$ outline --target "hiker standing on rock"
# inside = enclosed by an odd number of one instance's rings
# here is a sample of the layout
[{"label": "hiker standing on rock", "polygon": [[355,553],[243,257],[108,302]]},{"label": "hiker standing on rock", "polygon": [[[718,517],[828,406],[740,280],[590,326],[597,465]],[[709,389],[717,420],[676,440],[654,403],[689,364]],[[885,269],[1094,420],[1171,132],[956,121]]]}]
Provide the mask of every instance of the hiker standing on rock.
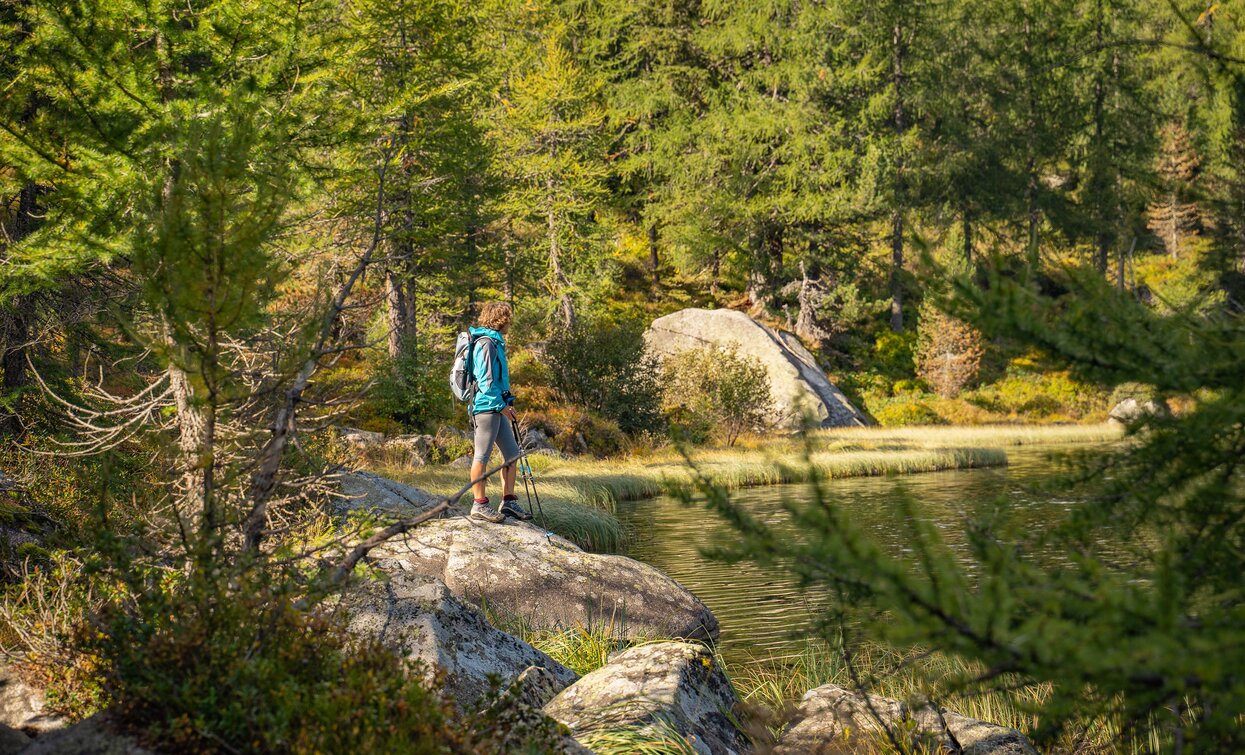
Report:
[{"label": "hiker standing on rock", "polygon": [[[500,524],[508,516],[525,521],[533,517],[519,506],[515,493],[516,465],[521,454],[512,425],[517,419],[513,406],[514,398],[511,394],[504,336],[509,330],[513,316],[511,306],[501,302],[490,302],[483,306],[476,326],[469,330],[473,345],[470,370],[476,391],[470,409],[474,431],[474,451],[471,473],[471,480],[481,479],[473,486],[474,500],[470,518]],[[506,465],[502,468],[503,491],[502,504],[496,511],[491,508],[486,488],[488,482],[482,479],[494,444],[498,446]]]}]

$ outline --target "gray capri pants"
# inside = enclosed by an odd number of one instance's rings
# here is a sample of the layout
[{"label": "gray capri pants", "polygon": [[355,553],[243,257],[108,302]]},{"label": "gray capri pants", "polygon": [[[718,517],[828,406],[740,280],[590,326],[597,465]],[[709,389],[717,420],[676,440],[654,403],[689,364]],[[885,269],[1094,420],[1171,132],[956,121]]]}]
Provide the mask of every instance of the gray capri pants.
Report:
[{"label": "gray capri pants", "polygon": [[475,434],[474,439],[474,461],[487,465],[494,442],[499,447],[504,461],[512,463],[516,461],[520,454],[509,419],[499,412],[484,412],[474,415]]}]

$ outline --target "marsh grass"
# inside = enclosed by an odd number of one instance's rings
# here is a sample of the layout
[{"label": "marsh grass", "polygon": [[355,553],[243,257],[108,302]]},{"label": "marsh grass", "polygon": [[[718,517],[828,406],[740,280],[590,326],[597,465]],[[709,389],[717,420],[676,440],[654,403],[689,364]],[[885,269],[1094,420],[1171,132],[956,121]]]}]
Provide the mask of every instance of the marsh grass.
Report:
[{"label": "marsh grass", "polygon": [[668,722],[660,721],[653,725],[621,727],[584,733],[578,736],[578,741],[597,755],[699,755],[699,751]]},{"label": "marsh grass", "polygon": [[1122,428],[1109,424],[1089,425],[992,425],[970,426],[920,426],[897,428],[835,428],[815,431],[814,436],[821,440],[853,443],[896,444],[927,447],[972,446],[1006,447],[1053,444],[1104,443],[1119,440],[1125,435]]},{"label": "marsh grass", "polygon": [[[945,654],[911,650],[904,652],[871,643],[854,649],[851,669],[841,654],[820,640],[810,639],[798,653],[777,658],[749,659],[725,666],[740,700],[774,714],[772,731],[775,737],[807,691],[829,684],[849,689],[854,688],[853,671],[872,693],[922,706],[930,700],[962,715],[1016,729],[1031,737],[1040,730],[1039,712],[1055,692],[1049,683],[1028,683],[1011,675],[994,679],[989,686],[975,687],[970,683],[987,671],[982,665]],[[1106,717],[1087,717],[1077,721],[1042,746],[1042,751],[1061,753],[1149,753],[1163,750],[1163,741],[1157,729],[1143,730],[1142,737],[1125,748],[1122,722]],[[876,741],[877,752],[892,752],[890,743],[880,738]]]},{"label": "marsh grass", "polygon": [[[652,498],[691,481],[693,473],[688,460],[702,473],[730,489],[803,482],[809,479],[805,445],[797,438],[745,438],[734,448],[691,448],[686,458],[674,448],[654,450],[640,456],[605,459],[564,459],[538,454],[529,456],[549,529],[593,552],[617,552],[625,546],[626,532],[613,515],[619,502]],[[1026,445],[1106,443],[1121,438],[1122,431],[1107,425],[1087,426],[1033,426],[858,428],[813,431],[809,439],[810,461],[823,479],[897,475],[1006,465],[1006,448]],[[416,468],[397,465],[376,468],[380,473],[439,494],[448,494],[462,485],[465,470],[435,465]],[[528,505],[522,481],[516,488],[522,504]],[[496,498],[496,483],[491,484],[489,493]]]}]

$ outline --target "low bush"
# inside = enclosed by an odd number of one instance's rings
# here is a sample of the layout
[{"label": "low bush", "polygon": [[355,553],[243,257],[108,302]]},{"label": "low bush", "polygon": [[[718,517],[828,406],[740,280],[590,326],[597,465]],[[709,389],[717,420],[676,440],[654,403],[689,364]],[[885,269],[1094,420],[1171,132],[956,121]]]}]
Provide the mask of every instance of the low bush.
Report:
[{"label": "low bush", "polygon": [[978,377],[984,353],[981,334],[973,327],[940,311],[930,303],[922,303],[917,345],[914,357],[917,375],[941,397],[953,398]]},{"label": "low bush", "polygon": [[917,425],[937,425],[946,424],[946,420],[924,402],[919,401],[898,401],[888,404],[873,412],[874,417],[882,427],[899,427]]},{"label": "low bush", "polygon": [[104,693],[99,683],[96,657],[78,648],[77,639],[87,631],[89,616],[103,604],[99,586],[87,573],[81,560],[69,552],[57,550],[39,562],[23,561],[16,581],[6,587],[0,599],[0,654],[23,659],[18,668],[29,684],[45,690],[48,709],[74,719],[84,718],[100,709]]},{"label": "low bush", "polygon": [[574,329],[557,333],[546,344],[546,361],[554,386],[566,401],[614,421],[623,432],[632,433],[656,430],[662,427],[661,402],[661,386],[658,380],[659,368],[655,359],[647,354],[641,325],[583,320]]},{"label": "low bush", "polygon": [[1159,396],[1153,386],[1134,382],[1129,382],[1118,385],[1113,389],[1107,402],[1112,407],[1125,400],[1132,399],[1142,403],[1159,400]]},{"label": "low bush", "polygon": [[1000,414],[1048,421],[1057,417],[1069,419],[1088,419],[1106,410],[1108,397],[1102,389],[1074,380],[1065,372],[1049,372],[1035,373],[1012,369],[1004,378],[966,394],[965,400]]},{"label": "low bush", "polygon": [[623,432],[617,424],[608,419],[589,412],[572,410],[552,411],[550,417],[555,424],[556,433],[553,437],[553,443],[561,452],[569,454],[590,454],[597,457],[605,457],[618,454],[625,448],[626,440]]},{"label": "low bush", "polygon": [[901,333],[896,333],[886,330],[876,339],[872,354],[868,357],[866,368],[870,371],[878,372],[894,381],[915,378],[914,365],[914,357],[917,347],[917,334],[909,330]]},{"label": "low bush", "polygon": [[422,681],[422,669],[401,659],[375,641],[348,635],[342,617],[323,610],[299,608],[290,579],[253,572],[226,575],[214,570],[211,584],[196,575],[187,580],[151,574],[132,600],[114,602],[104,614],[103,631],[88,641],[103,663],[105,693],[124,724],[144,731],[162,749],[178,752],[316,753],[325,752],[546,752],[559,735],[556,724],[542,717],[516,717],[511,704],[486,709],[478,715],[461,715],[453,702]]},{"label": "low bush", "polygon": [[455,410],[448,384],[449,365],[432,354],[421,350],[412,350],[385,364],[379,372],[381,376],[370,394],[371,401],[380,415],[396,422],[409,431],[431,432],[440,424],[452,418]]},{"label": "low bush", "polygon": [[741,434],[748,431],[765,432],[771,424],[774,405],[768,373],[759,360],[742,356],[734,346],[730,348],[710,347],[688,350],[667,358],[663,364],[662,381],[665,387],[663,406],[671,423],[688,442],[700,442],[712,435],[718,435],[731,447]]}]

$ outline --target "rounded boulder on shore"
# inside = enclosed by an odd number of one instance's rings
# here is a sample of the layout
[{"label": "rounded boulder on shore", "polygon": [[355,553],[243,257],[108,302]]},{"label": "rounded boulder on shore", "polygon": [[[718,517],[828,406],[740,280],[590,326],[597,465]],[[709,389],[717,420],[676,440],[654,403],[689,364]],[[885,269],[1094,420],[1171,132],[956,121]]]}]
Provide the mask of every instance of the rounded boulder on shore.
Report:
[{"label": "rounded boulder on shore", "polygon": [[706,346],[735,347],[740,355],[755,359],[766,369],[776,410],[775,425],[796,431],[803,426],[804,412],[809,412],[822,427],[866,426],[871,423],[828,378],[818,365],[814,357],[793,334],[776,331],[738,311],[726,309],[712,310],[689,308],[659,318],[652,323],[644,337],[651,352],[662,358]]},{"label": "rounded boulder on shore", "polygon": [[371,552],[375,566],[390,573],[410,572],[439,578],[456,597],[504,617],[517,617],[536,630],[562,630],[577,627],[607,627],[622,639],[663,638],[717,639],[719,623],[702,601],[660,570],[627,557],[587,553],[569,541],[529,524],[509,521],[504,524],[481,523],[462,517],[431,521]]}]

